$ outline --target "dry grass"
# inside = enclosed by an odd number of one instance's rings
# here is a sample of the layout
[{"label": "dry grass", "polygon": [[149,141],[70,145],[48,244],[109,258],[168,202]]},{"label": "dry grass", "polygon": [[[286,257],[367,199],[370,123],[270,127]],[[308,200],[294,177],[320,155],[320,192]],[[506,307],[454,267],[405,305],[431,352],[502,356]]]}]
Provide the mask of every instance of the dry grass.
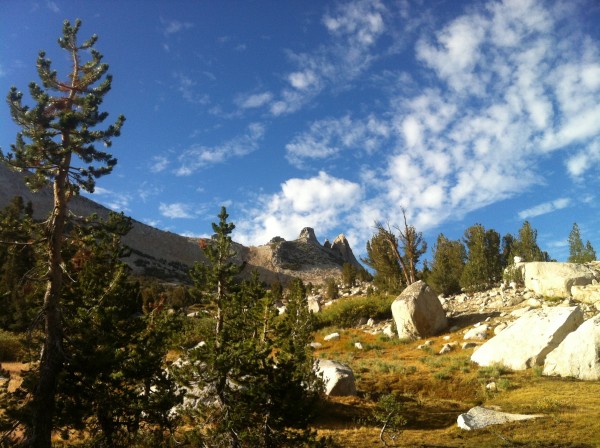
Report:
[{"label": "dry grass", "polygon": [[[403,395],[408,423],[396,443],[403,447],[600,447],[600,382],[586,382],[540,376],[539,371],[511,372],[501,366],[481,368],[469,361],[472,350],[461,350],[459,346],[446,355],[436,355],[444,343],[455,341],[461,343],[460,334],[450,335],[450,341],[437,336],[431,349],[424,351],[415,348],[424,341],[401,343],[352,329],[340,331],[341,339],[324,343],[323,336],[334,329],[329,328],[318,333],[315,339],[324,345],[316,352],[316,356],[345,362],[353,368],[357,380],[358,396],[330,398],[322,407],[314,427],[322,436],[330,436],[343,447],[360,447],[383,446],[379,440],[379,429],[370,415],[379,395],[397,391]],[[548,416],[538,420],[490,427],[480,431],[465,431],[458,428],[456,422],[458,415],[479,404],[486,406],[499,406],[503,411],[519,413],[541,413]],[[484,386],[493,380],[498,390],[491,392]],[[365,350],[354,348],[354,342],[361,342]]]}]

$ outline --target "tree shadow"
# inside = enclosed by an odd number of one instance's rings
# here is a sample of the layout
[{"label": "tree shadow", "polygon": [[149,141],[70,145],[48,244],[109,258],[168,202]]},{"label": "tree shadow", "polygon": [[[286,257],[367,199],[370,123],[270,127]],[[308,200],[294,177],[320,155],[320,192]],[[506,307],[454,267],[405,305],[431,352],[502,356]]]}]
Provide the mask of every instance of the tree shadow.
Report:
[{"label": "tree shadow", "polygon": [[474,313],[466,313],[450,317],[448,320],[449,328],[456,327],[454,328],[463,329],[467,327],[472,326],[477,323],[484,322],[488,318],[492,318],[499,317],[501,313],[498,311],[492,311],[494,312]]}]

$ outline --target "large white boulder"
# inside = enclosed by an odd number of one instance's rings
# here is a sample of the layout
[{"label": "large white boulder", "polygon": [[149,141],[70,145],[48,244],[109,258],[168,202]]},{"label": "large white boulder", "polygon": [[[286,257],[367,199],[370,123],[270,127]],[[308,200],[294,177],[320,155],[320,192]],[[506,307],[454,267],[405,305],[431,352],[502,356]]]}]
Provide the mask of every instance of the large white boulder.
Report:
[{"label": "large white boulder", "polygon": [[556,349],[549,353],[546,358],[543,371],[544,375],[556,375],[566,377],[572,377],[583,380],[600,380],[600,314],[583,323],[578,329],[568,335]]},{"label": "large white boulder", "polygon": [[336,361],[320,359],[316,361],[315,365],[317,374],[322,376],[325,386],[325,391],[326,395],[337,396],[351,396],[356,395],[355,379],[352,369],[347,365]]},{"label": "large white boulder", "polygon": [[409,286],[396,298],[391,307],[399,338],[404,339],[413,339],[424,338],[435,335],[447,329],[448,323],[445,312],[436,294],[427,284],[422,281],[417,281]]},{"label": "large white boulder", "polygon": [[510,422],[528,420],[545,416],[539,414],[535,415],[517,414],[507,413],[478,406],[471,409],[466,413],[459,415],[457,423],[460,428],[466,430],[472,430],[481,429],[491,425],[496,425]]},{"label": "large white boulder", "polygon": [[572,296],[571,288],[574,286],[581,286],[590,284],[595,280],[594,272],[586,265],[574,263],[546,262],[528,262],[517,265],[517,268],[521,270],[525,287],[533,291],[539,295],[549,297],[563,297]]},{"label": "large white boulder", "polygon": [[479,347],[471,356],[471,360],[481,366],[488,366],[496,364],[501,364],[513,370],[523,370],[538,365],[543,365],[547,354],[553,350],[564,340],[566,336],[577,328],[583,321],[583,314],[579,307],[547,307],[529,311],[497,335]]}]

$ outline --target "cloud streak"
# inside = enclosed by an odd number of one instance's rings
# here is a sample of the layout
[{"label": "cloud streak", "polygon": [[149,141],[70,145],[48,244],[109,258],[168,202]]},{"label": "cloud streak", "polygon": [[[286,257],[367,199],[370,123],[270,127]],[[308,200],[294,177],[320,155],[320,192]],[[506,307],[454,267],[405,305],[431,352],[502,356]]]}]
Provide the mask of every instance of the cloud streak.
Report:
[{"label": "cloud streak", "polygon": [[248,126],[246,134],[234,138],[216,146],[211,147],[202,145],[194,145],[182,152],[178,157],[179,167],[175,170],[176,176],[188,176],[199,170],[211,165],[223,163],[229,159],[242,157],[256,151],[265,133],[265,127],[259,123],[253,123]]}]

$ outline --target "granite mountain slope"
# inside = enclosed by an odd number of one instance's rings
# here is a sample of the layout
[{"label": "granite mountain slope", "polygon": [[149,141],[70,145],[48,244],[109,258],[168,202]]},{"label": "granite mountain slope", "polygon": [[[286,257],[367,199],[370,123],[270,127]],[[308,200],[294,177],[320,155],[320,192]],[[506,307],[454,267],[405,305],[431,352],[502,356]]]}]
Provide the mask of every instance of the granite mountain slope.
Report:
[{"label": "granite mountain slope", "polygon": [[[237,253],[236,262],[243,266],[241,276],[248,276],[254,270],[258,271],[261,278],[269,283],[278,280],[284,283],[293,277],[299,277],[308,282],[321,283],[328,277],[340,277],[343,264],[347,262],[360,267],[346,238],[342,235],[338,236],[331,245],[327,240],[322,245],[317,239],[312,228],[304,228],[297,240],[289,241],[276,237],[265,245],[248,247],[235,243],[234,247]],[[189,282],[188,271],[195,261],[205,262],[198,240],[155,228],[133,219],[133,228],[122,240],[132,251],[131,256],[126,260],[136,274],[159,278],[164,281]],[[35,219],[43,219],[50,211],[53,201],[51,188],[46,188],[34,193],[27,188],[23,178],[28,174],[15,172],[0,163],[0,208],[5,207],[16,196],[21,196],[26,202],[31,201],[33,206]],[[70,212],[79,216],[87,216],[94,213],[103,219],[109,215],[109,209],[83,196],[75,196],[70,203]]]}]

